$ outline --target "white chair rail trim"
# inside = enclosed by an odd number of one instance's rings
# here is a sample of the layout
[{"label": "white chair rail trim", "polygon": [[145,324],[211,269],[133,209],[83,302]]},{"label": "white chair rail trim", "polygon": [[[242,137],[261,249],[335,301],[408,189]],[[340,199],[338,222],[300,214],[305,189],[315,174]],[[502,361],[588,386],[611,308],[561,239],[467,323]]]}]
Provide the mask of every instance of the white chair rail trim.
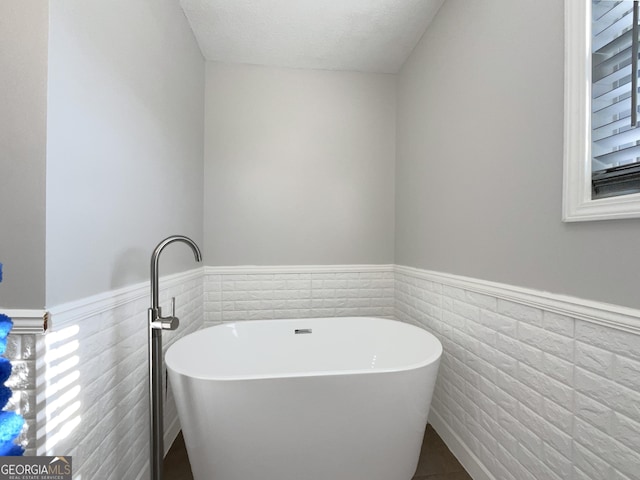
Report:
[{"label": "white chair rail trim", "polygon": [[367,264],[359,265],[292,265],[270,266],[255,266],[251,265],[235,266],[209,266],[205,267],[205,275],[214,275],[218,274],[222,275],[265,274],[302,274],[343,273],[362,273],[385,272],[393,272],[395,267],[393,264]]},{"label": "white chair rail trim", "polygon": [[[399,265],[384,264],[382,265],[311,265],[289,266],[209,266],[163,277],[161,285],[164,288],[206,275],[282,274],[327,273],[355,273],[392,272],[439,283],[537,308],[616,329],[640,335],[640,310],[616,305],[546,292],[494,282]],[[4,313],[14,319],[15,325],[12,331],[16,333],[42,333],[53,324],[57,328],[69,322],[111,309],[123,304],[149,296],[149,282],[143,282],[137,284],[67,303],[44,310],[20,310],[0,309]]]},{"label": "white chair rail trim", "polygon": [[32,309],[6,309],[0,308],[0,312],[6,315],[12,319],[14,324],[10,334],[40,334],[45,333],[48,328],[49,322],[49,314],[46,310]]},{"label": "white chair rail trim", "polygon": [[396,273],[439,283],[533,307],[612,328],[640,335],[640,310],[589,300],[503,284],[461,276],[430,271],[404,266],[395,266]]},{"label": "white chair rail trim", "polygon": [[[150,281],[146,281],[117,289],[48,308],[51,318],[51,327],[57,329],[72,322],[114,309],[119,306],[147,297],[150,305]],[[162,277],[160,284],[161,290],[188,281],[202,277],[203,267]]]}]

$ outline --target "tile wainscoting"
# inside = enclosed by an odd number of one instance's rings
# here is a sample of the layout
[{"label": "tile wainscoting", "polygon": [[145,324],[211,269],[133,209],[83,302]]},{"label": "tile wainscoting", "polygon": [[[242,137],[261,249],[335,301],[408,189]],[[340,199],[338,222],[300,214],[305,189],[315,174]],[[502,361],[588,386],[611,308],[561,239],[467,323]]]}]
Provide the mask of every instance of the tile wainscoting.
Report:
[{"label": "tile wainscoting", "polygon": [[[50,309],[52,327],[44,337],[42,350],[38,352],[37,393],[38,455],[73,455],[74,478],[112,480],[149,478],[149,431],[147,311],[150,305],[149,283],[142,283]],[[180,319],[180,329],[163,333],[164,350],[179,338],[202,327],[203,286],[201,269],[161,278],[160,286],[160,303],[165,313],[170,311],[170,298],[176,297],[176,314]],[[169,448],[179,430],[176,408],[169,388],[165,405],[165,450]]]},{"label": "tile wainscoting", "polygon": [[[143,283],[50,308],[50,329],[42,338],[36,361],[37,378],[32,378],[36,388],[37,433],[35,441],[38,455],[73,455],[74,477],[110,479],[140,479],[148,477],[149,437],[147,370],[147,310],[149,306],[149,284]],[[205,326],[232,320],[359,315],[393,317],[394,290],[393,266],[342,266],[300,267],[207,267],[161,278],[160,300],[164,311],[168,312],[171,297],[176,296],[176,313],[181,322],[178,331],[163,333],[165,351],[176,340]],[[165,451],[169,448],[179,431],[177,412],[169,384],[165,404]]]},{"label": "tile wainscoting", "polygon": [[48,319],[47,312],[39,310],[18,310],[2,309],[0,312],[10,317],[13,321],[13,327],[7,339],[7,346],[3,356],[9,359],[12,365],[12,372],[5,384],[12,389],[12,396],[4,409],[16,412],[24,417],[25,423],[18,440],[25,450],[25,455],[35,455],[37,434],[36,421],[37,402],[36,400],[37,354],[41,349],[43,335]]},{"label": "tile wainscoting", "polygon": [[394,267],[390,265],[336,265],[332,266],[231,267],[205,267],[205,298],[204,313],[206,326],[228,321],[247,320],[348,316],[372,316],[393,318],[394,314]]},{"label": "tile wainscoting", "polygon": [[527,480],[566,480],[639,479],[640,453],[640,324],[638,311],[477,280],[398,266],[395,271],[396,318],[421,326],[435,334],[443,343],[444,353],[432,405],[430,421],[474,479]]},{"label": "tile wainscoting", "polygon": [[[204,326],[229,321],[280,318],[346,316],[382,316],[413,323],[437,335],[445,349],[429,420],[475,480],[602,479],[634,480],[638,478],[640,431],[640,311],[411,268],[391,265],[340,265],[336,266],[206,267],[161,279],[161,303],[166,312],[171,296],[175,296],[181,329],[164,334],[165,348],[177,339]],[[148,427],[146,317],[149,304],[148,282],[51,309],[52,328],[37,344],[35,403],[36,453],[74,455],[74,471],[83,478],[140,479],[148,475]],[[169,387],[165,409],[165,448],[169,448],[180,427]],[[11,346],[20,355],[34,355],[27,343]]]},{"label": "tile wainscoting", "polygon": [[18,440],[25,450],[24,455],[36,455],[36,413],[37,409],[36,392],[36,357],[39,345],[41,345],[42,335],[30,333],[16,334],[12,333],[9,334],[5,356],[12,362],[12,374],[5,384],[12,389],[12,396],[5,409],[14,411],[24,417],[25,424]]}]

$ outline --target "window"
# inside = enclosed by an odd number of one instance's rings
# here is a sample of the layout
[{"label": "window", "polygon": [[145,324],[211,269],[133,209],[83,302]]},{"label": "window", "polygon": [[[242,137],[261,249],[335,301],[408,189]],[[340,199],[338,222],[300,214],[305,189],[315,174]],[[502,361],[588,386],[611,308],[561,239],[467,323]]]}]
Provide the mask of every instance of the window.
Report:
[{"label": "window", "polygon": [[565,159],[563,220],[568,221],[593,220],[640,217],[640,130],[638,123],[638,0],[565,0]]}]

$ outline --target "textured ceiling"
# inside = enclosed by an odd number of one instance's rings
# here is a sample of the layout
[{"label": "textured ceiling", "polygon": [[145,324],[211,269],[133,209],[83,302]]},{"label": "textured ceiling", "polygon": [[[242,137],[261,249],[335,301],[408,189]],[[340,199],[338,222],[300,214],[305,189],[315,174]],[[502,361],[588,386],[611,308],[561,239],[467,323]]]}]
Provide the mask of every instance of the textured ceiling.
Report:
[{"label": "textured ceiling", "polygon": [[179,0],[207,60],[235,63],[243,63],[284,67],[394,73],[398,71],[422,35],[444,0]]}]

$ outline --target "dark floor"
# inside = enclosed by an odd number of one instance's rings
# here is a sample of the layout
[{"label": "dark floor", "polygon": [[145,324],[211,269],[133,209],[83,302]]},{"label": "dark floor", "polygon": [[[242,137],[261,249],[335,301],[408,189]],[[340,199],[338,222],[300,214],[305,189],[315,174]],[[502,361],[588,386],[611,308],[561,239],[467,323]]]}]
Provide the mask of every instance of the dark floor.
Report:
[{"label": "dark floor", "polygon": [[[472,480],[432,427],[428,425],[426,430],[418,467],[413,480]],[[164,463],[164,476],[166,480],[193,480],[182,434],[181,432],[166,456]]]}]

